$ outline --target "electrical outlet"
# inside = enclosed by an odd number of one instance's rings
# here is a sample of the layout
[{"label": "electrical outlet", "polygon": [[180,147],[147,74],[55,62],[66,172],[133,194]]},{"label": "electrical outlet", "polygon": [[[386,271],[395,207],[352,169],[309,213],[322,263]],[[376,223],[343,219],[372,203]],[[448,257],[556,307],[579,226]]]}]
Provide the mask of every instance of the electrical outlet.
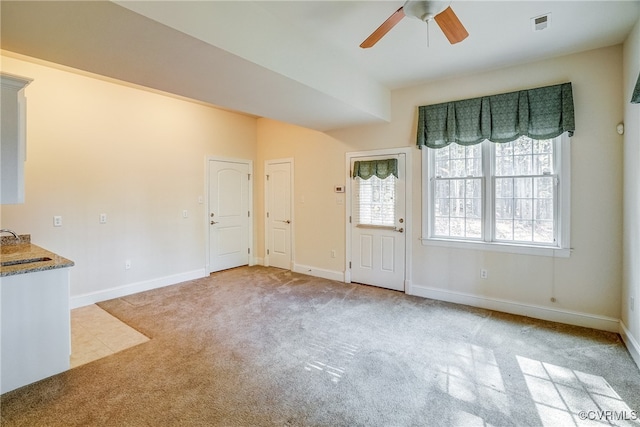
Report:
[{"label": "electrical outlet", "polygon": [[61,227],[62,225],[62,217],[60,216],[54,216],[53,219],[53,226],[56,227]]},{"label": "electrical outlet", "polygon": [[126,260],[125,263],[125,269],[127,269],[127,270],[131,268],[131,262],[130,260]]},{"label": "electrical outlet", "polygon": [[107,222],[107,214],[105,213],[101,213],[99,216],[99,223],[102,224],[106,224]]},{"label": "electrical outlet", "polygon": [[480,271],[480,275],[481,279],[487,279],[488,277],[488,271],[485,269],[481,269]]}]

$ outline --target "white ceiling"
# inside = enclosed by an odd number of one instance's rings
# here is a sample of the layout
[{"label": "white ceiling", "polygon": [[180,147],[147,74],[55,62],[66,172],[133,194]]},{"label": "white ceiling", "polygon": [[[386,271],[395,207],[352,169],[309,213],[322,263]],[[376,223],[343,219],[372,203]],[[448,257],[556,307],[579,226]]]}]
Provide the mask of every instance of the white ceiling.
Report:
[{"label": "white ceiling", "polygon": [[[404,2],[399,1],[137,1],[43,2],[2,0],[1,7],[1,45],[3,49],[183,96],[244,113],[271,118],[320,130],[326,130],[390,119],[390,90],[460,75],[464,75],[622,43],[640,16],[640,1],[452,1],[452,7],[470,34],[462,43],[450,45],[436,24],[429,25],[429,46],[427,42],[427,25],[416,19],[406,17],[372,48],[364,50],[358,45]],[[551,12],[551,27],[541,32],[532,32],[530,18]]]}]

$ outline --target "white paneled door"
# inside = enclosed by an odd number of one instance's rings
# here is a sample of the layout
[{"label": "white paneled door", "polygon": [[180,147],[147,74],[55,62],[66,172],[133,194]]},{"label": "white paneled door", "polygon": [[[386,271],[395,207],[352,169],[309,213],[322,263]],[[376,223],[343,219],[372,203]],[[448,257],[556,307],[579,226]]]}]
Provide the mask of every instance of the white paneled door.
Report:
[{"label": "white paneled door", "polygon": [[398,154],[390,156],[354,157],[351,161],[352,172],[356,161],[365,162],[392,158],[397,159],[397,177],[392,174],[382,180],[374,175],[367,179],[351,177],[351,216],[350,220],[351,242],[351,281],[396,290],[404,291],[405,271],[405,248],[406,230],[405,217],[405,154]]},{"label": "white paneled door", "polygon": [[266,205],[267,212],[266,225],[267,265],[285,269],[291,269],[292,255],[292,228],[293,222],[291,205],[292,179],[292,161],[287,159],[282,161],[270,161],[266,163]]},{"label": "white paneled door", "polygon": [[214,160],[209,160],[209,213],[208,217],[209,237],[209,271],[213,272],[249,264],[250,237],[249,232],[250,211],[249,206],[250,167],[248,163]]}]

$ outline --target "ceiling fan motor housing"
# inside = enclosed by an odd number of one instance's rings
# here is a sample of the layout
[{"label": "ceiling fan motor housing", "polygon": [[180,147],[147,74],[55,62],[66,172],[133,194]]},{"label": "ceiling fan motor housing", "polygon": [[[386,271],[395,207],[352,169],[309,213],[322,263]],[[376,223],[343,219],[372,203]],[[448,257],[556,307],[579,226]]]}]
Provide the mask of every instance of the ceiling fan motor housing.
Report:
[{"label": "ceiling fan motor housing", "polygon": [[451,2],[449,1],[413,0],[407,0],[404,5],[403,8],[405,15],[419,19],[426,22],[431,20],[449,6]]}]

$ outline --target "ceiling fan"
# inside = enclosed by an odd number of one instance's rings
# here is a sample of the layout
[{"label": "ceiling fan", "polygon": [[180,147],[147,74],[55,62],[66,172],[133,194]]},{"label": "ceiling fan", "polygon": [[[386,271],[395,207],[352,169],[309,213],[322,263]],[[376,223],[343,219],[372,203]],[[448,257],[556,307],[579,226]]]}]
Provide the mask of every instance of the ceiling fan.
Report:
[{"label": "ceiling fan", "polygon": [[453,10],[449,5],[450,1],[412,0],[407,0],[404,4],[385,21],[365,40],[360,45],[361,48],[369,48],[373,46],[385,35],[403,18],[407,16],[416,18],[428,23],[434,19],[452,45],[465,39],[468,35],[467,31],[456,15]]}]

